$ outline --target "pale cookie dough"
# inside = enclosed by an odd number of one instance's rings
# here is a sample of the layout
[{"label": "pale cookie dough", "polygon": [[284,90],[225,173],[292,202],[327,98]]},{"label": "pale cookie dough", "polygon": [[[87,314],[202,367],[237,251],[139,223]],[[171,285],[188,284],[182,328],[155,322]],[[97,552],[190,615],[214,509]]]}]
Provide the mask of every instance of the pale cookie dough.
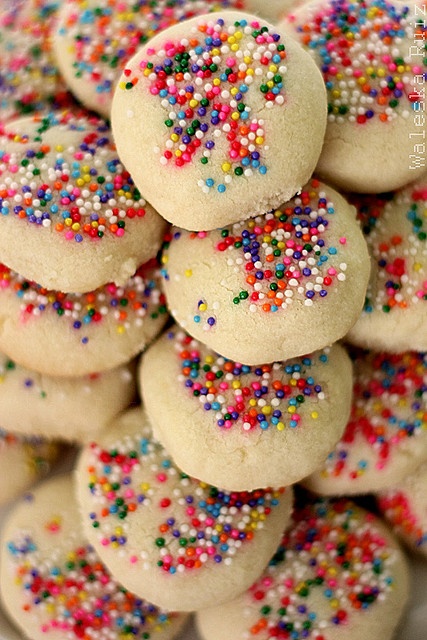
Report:
[{"label": "pale cookie dough", "polygon": [[321,151],[326,123],[326,95],[321,76],[315,64],[293,38],[253,15],[236,12],[221,12],[195,18],[170,28],[157,35],[138,51],[125,67],[115,91],[111,113],[113,132],[120,157],[149,202],[171,223],[192,230],[206,230],[233,223],[272,209],[295,194],[311,176]]},{"label": "pale cookie dough", "polygon": [[0,122],[19,116],[52,108],[61,108],[73,102],[58,68],[52,46],[52,37],[55,30],[61,1],[57,0],[1,0],[0,8]]},{"label": "pale cookie dough", "polygon": [[409,582],[407,562],[392,535],[374,515],[358,507],[350,501],[344,499],[337,501],[320,501],[304,505],[295,512],[292,525],[283,537],[281,545],[265,571],[247,592],[218,607],[214,601],[212,607],[197,613],[197,623],[203,640],[245,640],[254,637],[258,640],[269,640],[275,638],[291,638],[295,640],[391,640],[409,596]]},{"label": "pale cookie dough", "polygon": [[1,506],[17,498],[51,470],[51,466],[57,459],[60,448],[58,444],[38,437],[26,437],[17,435],[0,428],[0,502]]},{"label": "pale cookie dough", "polygon": [[372,264],[371,276],[362,313],[347,335],[349,341],[364,348],[398,353],[410,350],[425,352],[427,348],[427,178],[393,193],[378,197],[361,196],[359,200],[354,199],[365,233]]},{"label": "pale cookie dough", "polygon": [[74,378],[46,376],[18,365],[0,352],[0,408],[1,424],[3,428],[16,434],[41,436],[75,442],[88,442],[105,429],[109,422],[130,405],[136,398],[135,366],[134,362],[100,373]]},{"label": "pale cookie dough", "polygon": [[245,590],[260,573],[279,544],[283,530],[289,523],[293,495],[292,488],[269,489],[250,492],[227,492],[190,477],[179,469],[167,451],[152,439],[151,428],[143,412],[138,408],[124,414],[98,441],[83,448],[76,470],[77,491],[86,535],[106,565],[122,584],[142,597],[170,610],[190,611],[208,606],[213,600],[220,603]]},{"label": "pale cookie dough", "polygon": [[128,362],[145,348],[162,329],[168,318],[164,296],[160,289],[160,277],[157,262],[153,261],[140,267],[123,287],[111,283],[86,294],[65,294],[61,292],[48,290],[26,279],[0,264],[0,348],[8,357],[27,368],[51,376],[78,377],[111,369]]},{"label": "pale cookie dough", "polygon": [[85,640],[91,638],[98,640],[122,640],[126,637],[155,640],[172,640],[179,632],[186,619],[185,615],[165,612],[126,590],[109,572],[83,534],[71,476],[67,474],[46,481],[17,504],[8,516],[2,532],[0,577],[2,603],[7,613],[26,637],[32,640]]},{"label": "pale cookie dough", "polygon": [[225,357],[250,365],[292,358],[326,346],[342,338],[357,320],[363,308],[370,267],[368,251],[353,208],[334,190],[312,178],[299,195],[270,213],[226,228],[197,234],[173,228],[163,254],[164,288],[169,309],[179,324],[193,336]]},{"label": "pale cookie dough", "polygon": [[69,0],[63,3],[54,32],[53,48],[56,53],[57,63],[72,90],[86,106],[109,118],[114,90],[121,73],[130,59],[142,45],[155,35],[166,28],[199,15],[222,9],[235,9],[259,12],[264,18],[275,21],[282,13],[286,0],[192,0],[142,0],[138,2],[131,0]]},{"label": "pale cookie dough", "polygon": [[322,73],[328,95],[328,122],[323,149],[316,170],[320,177],[342,189],[368,193],[374,193],[400,188],[423,173],[426,167],[425,124],[425,75],[427,70],[425,52],[425,6],[420,1],[408,3],[386,0],[316,0],[303,4],[286,15],[280,26],[291,32],[310,54]]},{"label": "pale cookie dough", "polygon": [[14,120],[0,130],[0,261],[27,278],[37,282],[48,288],[72,293],[90,291],[111,281],[122,284],[132,275],[140,264],[154,257],[159,249],[166,226],[164,221],[143,198],[118,158],[110,128],[104,121],[88,113],[64,112]]},{"label": "pale cookie dough", "polygon": [[352,383],[351,363],[344,349],[337,344],[303,357],[271,364],[249,367],[227,360],[176,328],[168,331],[150,347],[141,360],[139,375],[140,391],[156,437],[169,451],[179,467],[191,475],[229,490],[250,490],[259,487],[288,485],[297,482],[318,468],[342,435],[350,414]]},{"label": "pale cookie dough", "polygon": [[317,493],[329,495],[372,493],[395,486],[422,463],[427,461],[427,354],[412,352],[396,354],[357,351],[353,353],[354,377],[353,399],[351,415],[344,434],[321,468],[304,481],[304,485]]},{"label": "pale cookie dough", "polygon": [[394,532],[407,546],[421,554],[427,557],[427,499],[426,495],[427,477],[427,463],[410,473],[403,481],[397,483],[386,491],[378,493],[376,497],[379,510],[385,519],[391,526]]}]

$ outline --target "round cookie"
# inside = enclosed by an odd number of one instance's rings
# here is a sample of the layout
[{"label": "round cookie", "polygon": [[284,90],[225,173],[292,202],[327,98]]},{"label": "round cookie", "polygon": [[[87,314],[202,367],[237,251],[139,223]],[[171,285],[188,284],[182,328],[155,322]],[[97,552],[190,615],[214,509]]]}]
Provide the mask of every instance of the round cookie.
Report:
[{"label": "round cookie", "polygon": [[0,352],[0,414],[2,427],[17,434],[41,436],[76,442],[86,442],[97,436],[107,425],[113,419],[136,398],[135,367],[134,362],[100,373],[73,378],[47,376],[27,369],[16,364]]},{"label": "round cookie", "polygon": [[409,583],[407,563],[393,536],[374,515],[358,507],[349,500],[329,501],[325,500],[305,505],[295,511],[292,526],[284,535],[280,546],[260,578],[242,595],[218,607],[214,604],[208,609],[197,613],[197,623],[203,640],[228,640],[232,628],[234,640],[244,640],[254,636],[259,640],[282,638],[317,640],[344,640],[373,639],[390,640],[409,596]]},{"label": "round cookie", "polygon": [[177,465],[190,475],[229,490],[252,490],[259,487],[288,485],[297,482],[317,469],[342,435],[350,413],[352,380],[351,363],[344,349],[338,344],[300,358],[251,367],[227,360],[179,330],[172,329],[159,338],[147,351],[141,360],[139,373],[140,391],[156,437],[170,452]]},{"label": "round cookie", "polygon": [[72,90],[86,106],[102,114],[105,118],[109,118],[114,90],[121,73],[135,52],[152,37],[166,28],[198,15],[227,8],[259,12],[267,19],[274,20],[282,13],[283,0],[270,0],[266,3],[259,0],[175,0],[140,1],[136,3],[132,0],[70,0],[63,4],[59,14],[53,42],[53,47],[57,57],[57,63]]},{"label": "round cookie", "polygon": [[110,129],[104,121],[88,113],[84,115],[66,111],[59,113],[20,119],[9,123],[1,129],[0,142],[0,260],[9,267],[29,279],[38,282],[47,288],[68,292],[86,292],[113,281],[121,285],[134,273],[139,265],[155,256],[160,246],[166,225],[163,219],[146,203],[118,158]]},{"label": "round cookie", "polygon": [[0,10],[0,121],[5,121],[15,117],[50,108],[60,108],[71,103],[71,98],[67,91],[66,84],[59,71],[52,48],[52,36],[55,29],[60,4],[60,0],[2,0]]},{"label": "round cookie", "polygon": [[265,215],[221,229],[197,234],[175,229],[171,233],[169,246],[165,246],[163,257],[164,288],[169,309],[179,324],[193,336],[227,358],[251,365],[296,357],[324,347],[343,337],[357,320],[363,307],[369,275],[370,263],[365,241],[355,218],[355,211],[338,193],[313,178],[303,189],[300,195]]},{"label": "round cookie", "polygon": [[362,313],[346,337],[351,343],[365,348],[398,353],[410,350],[425,352],[427,348],[427,178],[424,179],[392,194],[376,197],[363,196],[354,199],[364,230],[372,263],[371,276]]},{"label": "round cookie", "polygon": [[133,590],[142,597],[170,610],[190,611],[207,606],[214,600],[220,603],[245,590],[260,573],[279,543],[283,529],[288,523],[292,505],[292,489],[258,490],[251,492],[228,492],[206,484],[183,473],[163,447],[152,439],[150,427],[142,410],[138,408],[124,414],[96,443],[84,447],[76,470],[77,492],[87,537],[107,566],[126,588]]},{"label": "round cookie", "polygon": [[425,30],[422,7],[417,16],[416,2],[410,6],[394,0],[316,0],[302,4],[286,15],[280,26],[291,32],[310,54],[322,73],[328,96],[328,121],[323,148],[315,172],[323,179],[344,190],[366,193],[375,193],[400,188],[425,172],[425,145],[424,88],[426,68],[425,55]]},{"label": "round cookie", "polygon": [[13,434],[0,427],[0,505],[3,505],[15,499],[28,489],[38,480],[49,472],[59,453],[59,445],[51,441],[47,441],[37,437],[24,437]]},{"label": "round cookie", "polygon": [[309,56],[294,40],[263,20],[242,12],[227,11],[195,18],[169,28],[154,37],[138,51],[125,67],[114,93],[111,116],[113,132],[120,157],[144,195],[163,217],[178,226],[192,230],[206,230],[233,223],[272,209],[295,194],[311,176],[321,151],[326,123],[326,97],[321,75]]},{"label": "round cookie", "polygon": [[47,636],[53,640],[71,640],[95,638],[99,640],[120,640],[126,637],[172,640],[179,632],[186,619],[186,615],[166,612],[143,600],[123,588],[102,563],[91,545],[87,543],[80,526],[80,518],[71,476],[67,474],[53,478],[39,486],[32,494],[19,502],[8,516],[2,532],[1,555],[1,584],[2,602],[8,614],[25,635],[33,640],[44,640]]},{"label": "round cookie", "polygon": [[168,318],[164,296],[159,288],[160,277],[157,261],[151,261],[139,268],[123,287],[111,283],[86,294],[66,294],[56,291],[50,291],[26,279],[0,264],[0,348],[8,357],[27,368],[50,376],[69,377],[78,377],[111,369],[128,362],[143,350],[162,329]]},{"label": "round cookie", "polygon": [[351,416],[343,436],[322,466],[303,482],[306,487],[318,493],[328,495],[372,493],[395,486],[422,463],[427,461],[427,354],[412,352],[397,354],[355,351],[353,355],[354,384]]},{"label": "round cookie", "polygon": [[397,535],[412,549],[427,557],[427,501],[426,496],[427,474],[427,464],[423,464],[410,474],[402,481],[398,482],[386,491],[378,493],[376,497],[378,506],[381,513]]}]

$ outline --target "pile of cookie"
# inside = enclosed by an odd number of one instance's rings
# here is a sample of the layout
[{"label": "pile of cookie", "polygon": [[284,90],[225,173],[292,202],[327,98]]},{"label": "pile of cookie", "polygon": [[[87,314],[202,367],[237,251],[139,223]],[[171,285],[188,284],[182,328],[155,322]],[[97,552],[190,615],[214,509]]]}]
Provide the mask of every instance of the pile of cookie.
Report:
[{"label": "pile of cookie", "polygon": [[[1,503],[11,505],[1,531],[0,600],[15,626],[29,639],[88,640],[168,639],[178,637],[192,613],[202,640],[393,638],[410,596],[407,560],[401,542],[425,555],[427,535],[425,488],[427,469],[427,171],[425,160],[424,84],[426,80],[425,2],[408,6],[397,0],[316,0],[302,4],[248,0],[139,0],[2,0],[0,18],[0,343]],[[51,474],[61,459],[74,446],[72,470]]]}]

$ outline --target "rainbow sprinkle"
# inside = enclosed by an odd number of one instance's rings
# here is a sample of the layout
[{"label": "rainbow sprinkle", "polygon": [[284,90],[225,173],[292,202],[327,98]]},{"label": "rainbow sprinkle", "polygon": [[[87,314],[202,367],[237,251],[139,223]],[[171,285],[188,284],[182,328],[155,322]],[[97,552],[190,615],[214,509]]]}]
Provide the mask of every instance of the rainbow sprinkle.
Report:
[{"label": "rainbow sprinkle", "polygon": [[[346,121],[363,125],[371,121],[390,122],[398,116],[409,117],[412,104],[420,98],[411,91],[414,76],[426,77],[426,58],[411,56],[410,46],[414,44],[415,32],[422,36],[426,29],[421,20],[411,19],[409,7],[399,3],[393,4],[385,0],[330,0],[287,16],[287,21],[294,28],[300,42],[312,56],[321,70],[327,90],[329,122],[342,123]],[[417,40],[421,47],[424,40]]]},{"label": "rainbow sprinkle", "polygon": [[[22,589],[25,599],[22,609],[23,615],[37,612],[42,619],[38,629],[48,637],[49,632],[55,632],[68,640],[91,640],[95,637],[99,640],[127,640],[132,637],[147,640],[155,637],[163,631],[177,618],[177,614],[170,614],[137,597],[125,589],[114,579],[101,562],[91,546],[83,545],[64,553],[63,557],[55,560],[48,559],[42,555],[33,539],[28,534],[22,533],[8,541],[9,556],[13,562],[16,584]],[[61,529],[61,523],[56,520],[46,523],[46,528],[51,534]]]},{"label": "rainbow sprinkle", "polygon": [[377,498],[379,508],[385,517],[393,527],[395,532],[412,541],[415,546],[420,548],[427,544],[427,532],[421,520],[412,507],[410,498],[407,493],[399,490],[390,490],[390,491],[379,494]]},{"label": "rainbow sprinkle", "polygon": [[[129,173],[125,170],[119,160],[108,125],[102,120],[94,116],[74,116],[69,110],[58,114],[51,113],[41,118],[33,118],[33,134],[27,135],[13,133],[13,125],[1,129],[0,152],[0,215],[15,217],[50,233],[54,231],[66,239],[81,243],[85,241],[99,241],[104,237],[122,238],[126,232],[126,222],[133,219],[143,219],[146,213],[145,207],[146,203],[134,185]],[[67,144],[53,141],[62,139],[71,141]],[[74,137],[70,140],[71,131]]]},{"label": "rainbow sprinkle", "polygon": [[220,179],[215,179],[214,175],[198,181],[199,186],[206,194],[214,187],[218,193],[224,193],[231,182],[239,176],[249,177],[255,173],[266,174],[268,169],[263,160],[267,134],[264,120],[251,115],[250,96],[257,91],[267,109],[284,104],[284,77],[286,73],[286,52],[279,35],[257,21],[249,23],[243,18],[230,26],[219,17],[215,22],[199,22],[188,37],[176,42],[168,40],[163,43],[161,48],[147,47],[145,58],[140,61],[137,69],[125,68],[118,88],[126,91],[133,90],[141,79],[145,80],[144,86],[151,95],[158,97],[165,112],[165,147],[160,157],[161,165],[172,163],[177,167],[183,167],[199,158],[201,165],[210,165],[221,135],[227,139],[227,153],[220,163]]},{"label": "rainbow sprinkle", "polygon": [[204,347],[201,343],[182,332],[168,334],[169,339],[174,340],[175,351],[180,363],[179,383],[187,389],[190,396],[198,400],[206,412],[212,412],[217,426],[224,430],[238,427],[244,431],[265,430],[273,428],[282,431],[288,428],[293,429],[304,426],[300,411],[305,403],[313,402],[313,409],[307,412],[312,420],[317,420],[319,405],[326,397],[321,385],[312,376],[312,370],[320,364],[328,366],[329,361],[327,348],[316,354],[280,363],[279,362],[253,367],[240,364],[227,359]]},{"label": "rainbow sprinkle", "polygon": [[[325,640],[329,637],[328,629],[334,629],[348,624],[354,613],[369,610],[379,601],[384,600],[393,587],[392,565],[394,561],[394,554],[388,546],[386,538],[376,529],[374,516],[361,510],[347,500],[331,501],[322,500],[297,510],[294,515],[294,524],[284,535],[281,545],[263,575],[251,588],[247,595],[251,608],[258,607],[259,618],[248,630],[248,637],[275,638],[294,640],[306,639]],[[316,602],[320,611],[315,610]]]},{"label": "rainbow sprinkle", "polygon": [[99,533],[100,545],[120,550],[128,544],[128,520],[147,505],[152,513],[156,513],[157,532],[146,536],[147,551],[139,549],[139,555],[130,554],[127,561],[134,564],[145,560],[148,554],[157,558],[157,567],[171,575],[198,570],[210,565],[222,563],[229,565],[239,547],[250,542],[264,524],[272,510],[277,506],[284,489],[243,492],[224,491],[189,477],[178,469],[162,447],[143,435],[128,436],[116,447],[105,449],[95,443],[91,444],[89,464],[87,468],[88,488],[99,508],[88,515],[92,525]]},{"label": "rainbow sprinkle", "polygon": [[374,457],[373,470],[380,471],[387,466],[407,439],[427,436],[427,410],[425,404],[425,398],[427,394],[427,354],[412,352],[397,354],[366,352],[355,350],[353,353],[354,369],[353,399],[351,416],[342,439],[328,457],[321,472],[321,477],[339,477],[346,476],[350,479],[355,480],[371,470],[369,458],[353,459],[352,453],[359,448],[358,441],[361,437]]}]

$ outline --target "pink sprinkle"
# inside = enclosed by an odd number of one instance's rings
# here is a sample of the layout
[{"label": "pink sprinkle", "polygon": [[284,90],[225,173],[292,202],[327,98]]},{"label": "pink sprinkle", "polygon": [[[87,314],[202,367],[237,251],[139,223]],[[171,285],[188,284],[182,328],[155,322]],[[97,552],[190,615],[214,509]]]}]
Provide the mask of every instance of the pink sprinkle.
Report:
[{"label": "pink sprinkle", "polygon": [[138,560],[137,556],[133,555],[131,556],[130,556],[129,560],[131,564],[135,564]]},{"label": "pink sprinkle", "polygon": [[341,237],[339,240],[340,244],[344,244],[342,245],[346,244],[346,240],[347,241],[345,237]]}]

